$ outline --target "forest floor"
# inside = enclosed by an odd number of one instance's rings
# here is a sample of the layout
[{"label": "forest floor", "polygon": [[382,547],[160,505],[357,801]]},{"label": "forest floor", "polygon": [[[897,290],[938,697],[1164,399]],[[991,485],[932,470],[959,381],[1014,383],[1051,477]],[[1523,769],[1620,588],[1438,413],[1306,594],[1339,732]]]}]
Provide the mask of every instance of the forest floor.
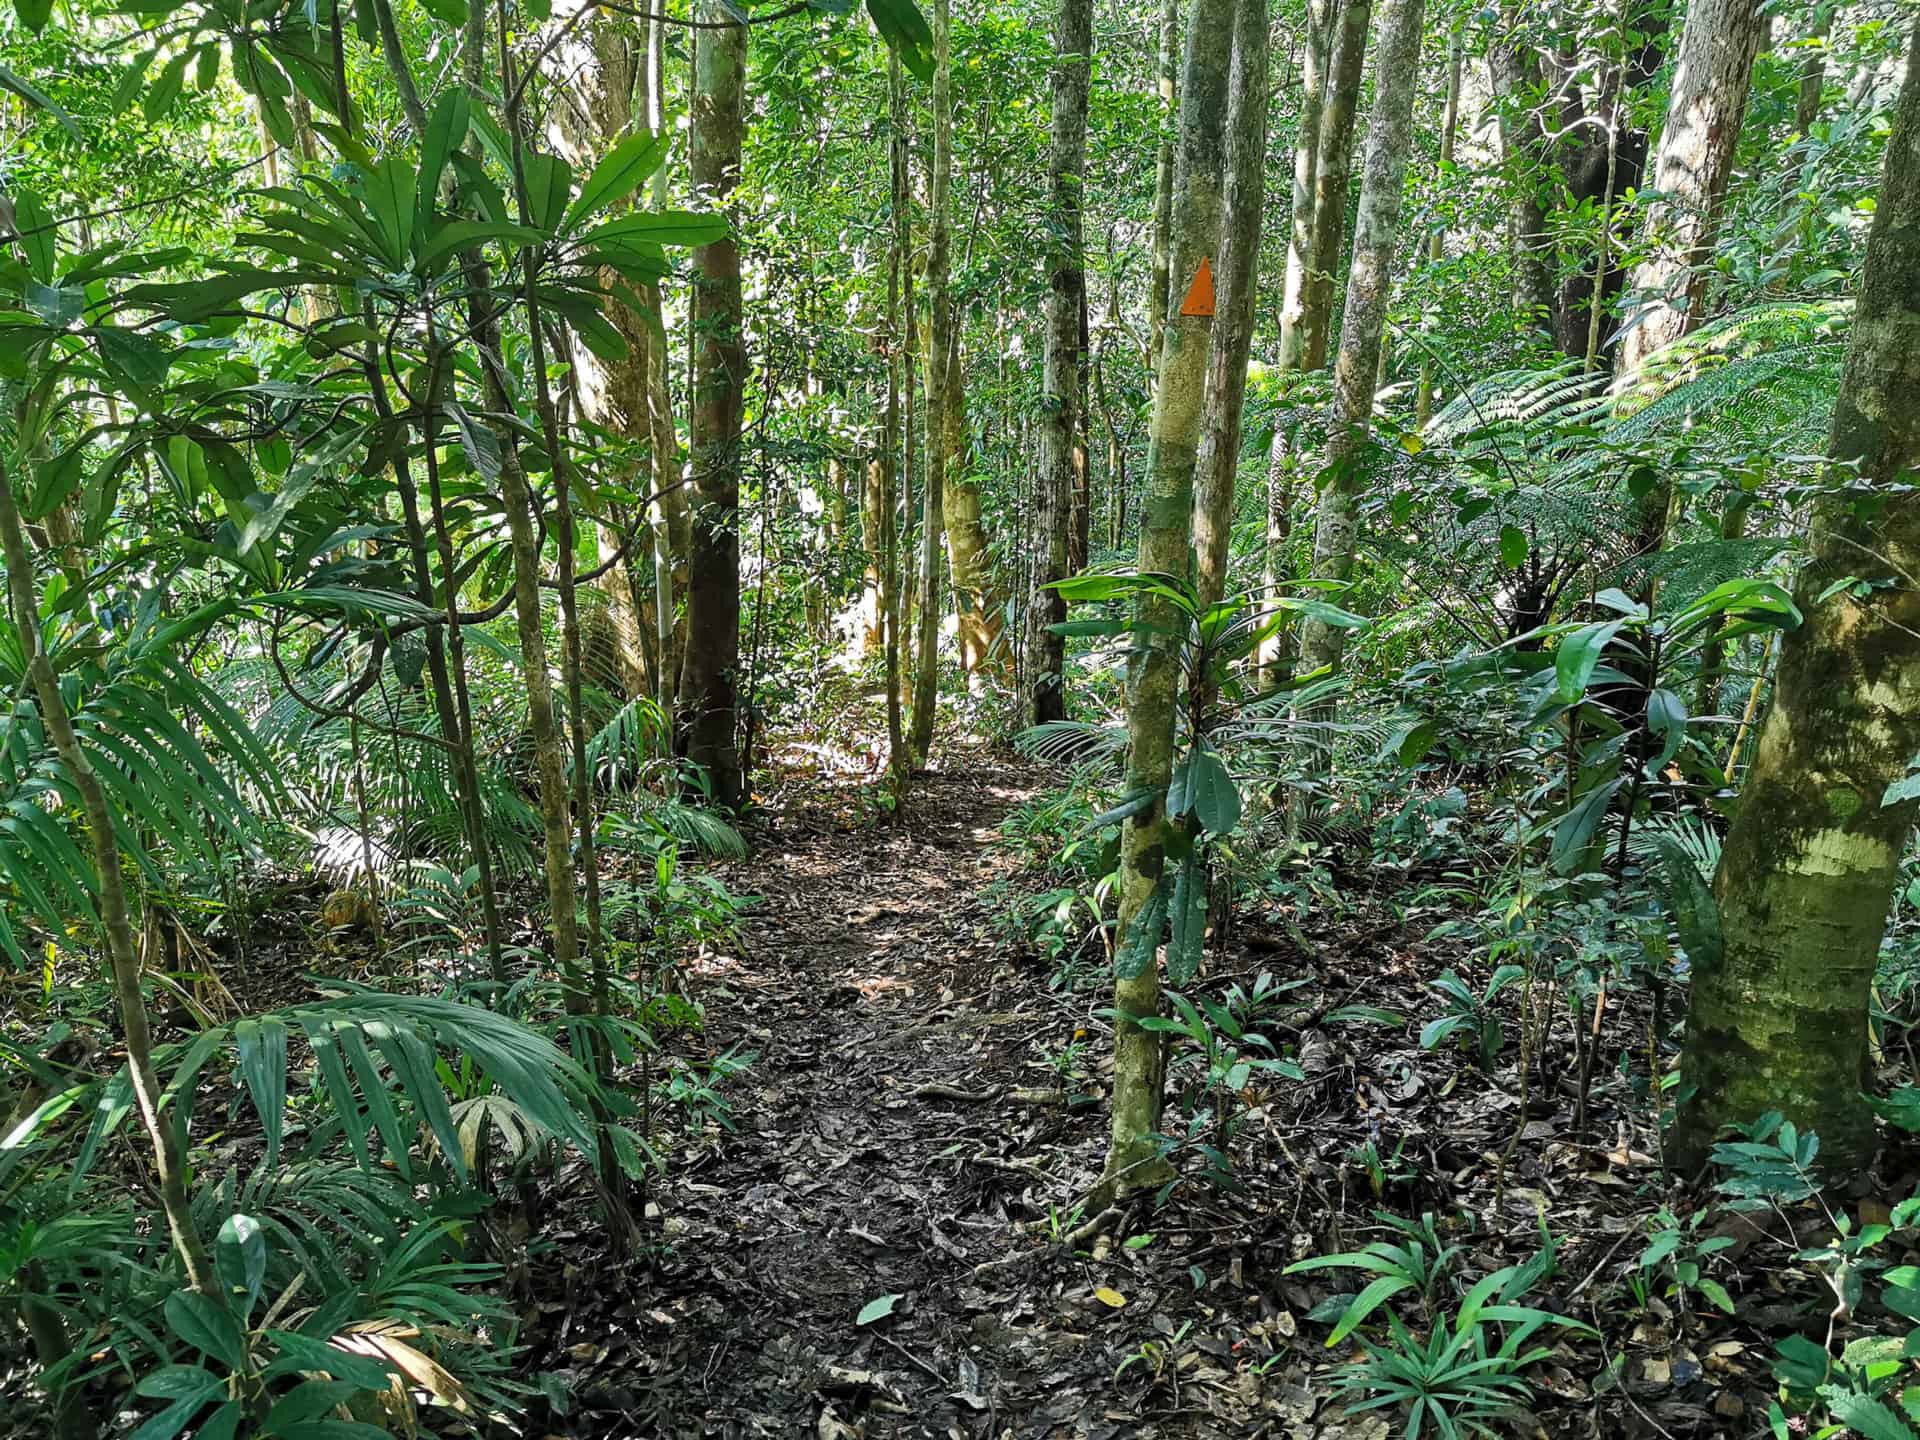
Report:
[{"label": "forest floor", "polygon": [[[1342,1271],[1282,1276],[1288,1262],[1381,1239],[1375,1211],[1434,1216],[1468,1276],[1529,1259],[1549,1232],[1557,1253],[1549,1280],[1527,1301],[1599,1323],[1608,1340],[1548,1334],[1531,1404],[1499,1422],[1513,1436],[1744,1436],[1765,1428],[1767,1341],[1787,1297],[1743,1298],[1741,1322],[1704,1323],[1655,1296],[1624,1319],[1617,1301],[1663,1191],[1628,1085],[1601,1086],[1587,1140],[1571,1136],[1568,1066],[1522,1111],[1512,1072],[1486,1076],[1462,1054],[1421,1050],[1416,1037],[1437,971],[1468,959],[1420,950],[1438,912],[1389,904],[1407,877],[1344,876],[1336,913],[1238,925],[1204,980],[1303,979],[1270,1032],[1308,1075],[1253,1094],[1234,1150],[1236,1190],[1194,1183],[1134,1203],[1103,1236],[1064,1243],[1105,1152],[1102,992],[1051,987],[1048,963],[1012,944],[995,920],[1018,862],[996,828],[1046,777],[997,754],[961,752],[917,779],[903,824],[870,805],[871,783],[795,776],[777,788],[752,859],[720,868],[730,887],[757,897],[739,954],[710,961],[690,989],[707,1006],[706,1051],[752,1050],[753,1065],[727,1083],[734,1129],[682,1146],[651,1194],[647,1253],[615,1269],[589,1217],[532,1265],[536,1369],[551,1370],[572,1394],[568,1412],[536,1416],[533,1436],[1085,1437],[1254,1436],[1380,1440],[1391,1432],[1379,1413],[1350,1418],[1326,1381],[1355,1349],[1327,1350],[1314,1306],[1359,1284]],[[1327,1015],[1358,1002],[1414,1012],[1399,1025],[1332,1025]],[[1355,1155],[1369,1139],[1384,1164],[1370,1171]],[[1084,1040],[1079,1075],[1063,1061]],[[1613,1050],[1633,1044],[1630,1014]]]}]

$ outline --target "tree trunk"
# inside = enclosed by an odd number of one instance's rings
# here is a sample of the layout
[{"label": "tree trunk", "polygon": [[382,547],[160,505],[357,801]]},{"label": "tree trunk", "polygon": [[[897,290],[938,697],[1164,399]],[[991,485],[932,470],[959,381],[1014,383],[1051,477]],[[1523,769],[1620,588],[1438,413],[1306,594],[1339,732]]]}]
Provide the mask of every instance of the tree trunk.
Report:
[{"label": "tree trunk", "polygon": [[[1447,57],[1447,76],[1440,148],[1440,174],[1444,182],[1454,164],[1463,72],[1464,41],[1462,28],[1456,24],[1449,34]],[[1424,428],[1432,414],[1434,393],[1432,356],[1425,347],[1437,339],[1430,330],[1423,334],[1423,343],[1416,394],[1414,421],[1416,429]],[[1445,228],[1436,225],[1430,234],[1427,259],[1436,268],[1445,258]]]},{"label": "tree trunk", "polygon": [[1066,619],[1066,603],[1050,585],[1068,577],[1073,494],[1080,427],[1081,317],[1086,285],[1082,221],[1092,30],[1092,0],[1059,0],[1055,41],[1057,59],[1053,70],[1048,266],[1039,465],[1035,480],[1034,584],[1028,610],[1027,661],[1027,719],[1035,725],[1064,719],[1064,639],[1050,627]]},{"label": "tree trunk", "polygon": [[[1276,414],[1274,434],[1269,449],[1267,505],[1261,592],[1263,603],[1271,604],[1294,577],[1291,561],[1291,512],[1294,466],[1283,417]],[[1258,683],[1270,688],[1284,684],[1289,677],[1295,636],[1289,617],[1283,614],[1273,631],[1262,643],[1256,657]]]},{"label": "tree trunk", "polygon": [[[1370,119],[1362,184],[1324,461],[1334,476],[1320,492],[1312,573],[1319,580],[1344,582],[1351,574],[1359,533],[1359,452],[1367,442],[1383,344],[1405,180],[1412,139],[1412,112],[1417,79],[1424,0],[1389,0],[1382,24],[1373,109]],[[1340,663],[1346,630],[1309,617],[1301,627],[1301,655],[1306,672]]]},{"label": "tree trunk", "polygon": [[163,1092],[154,1063],[150,1028],[118,842],[106,794],[74,729],[57,674],[40,644],[40,608],[25,531],[6,467],[0,461],[0,557],[5,563],[10,604],[26,677],[33,691],[43,728],[80,799],[86,817],[99,913],[104,932],[112,985],[126,1047],[132,1098],[152,1153],[154,1174],[171,1240],[191,1287],[225,1309],[224,1293],[194,1219],[187,1189],[188,1164],[184,1149],[185,1128],[161,1112]]},{"label": "tree trunk", "polygon": [[1308,0],[1303,45],[1301,111],[1294,149],[1289,241],[1281,309],[1281,327],[1276,366],[1284,372],[1302,369],[1305,333],[1303,324],[1314,217],[1314,181],[1324,109],[1332,25],[1335,12],[1333,0]]},{"label": "tree trunk", "polygon": [[1808,37],[1813,43],[1804,50],[1795,111],[1795,128],[1802,135],[1807,134],[1819,116],[1825,83],[1827,41],[1831,30],[1835,0],[1826,0],[1817,6]]},{"label": "tree trunk", "polygon": [[1316,148],[1312,216],[1299,327],[1300,370],[1317,371],[1327,364],[1337,268],[1345,232],[1355,122],[1373,0],[1344,0],[1335,20]]},{"label": "tree trunk", "polygon": [[1236,21],[1226,125],[1224,204],[1216,271],[1217,309],[1207,379],[1204,429],[1197,457],[1192,529],[1199,594],[1203,605],[1219,601],[1225,594],[1249,355],[1255,314],[1258,258],[1262,235],[1269,85],[1268,0],[1240,0]]},{"label": "tree trunk", "polygon": [[882,498],[880,603],[885,635],[886,704],[889,742],[888,763],[896,814],[905,795],[910,763],[904,737],[903,700],[900,527],[898,464],[906,449],[903,395],[909,375],[903,320],[903,291],[911,260],[910,191],[908,171],[908,114],[902,65],[898,53],[890,48],[888,62],[890,138],[891,230],[887,301],[887,392],[883,435],[878,460]]},{"label": "tree trunk", "polygon": [[977,684],[990,670],[1002,668],[1000,597],[995,581],[982,514],[982,497],[971,455],[958,317],[950,327],[943,420],[946,478],[943,508],[960,652],[964,668]]},{"label": "tree trunk", "polygon": [[[1180,300],[1217,244],[1223,206],[1221,172],[1236,0],[1192,0],[1182,77],[1170,293],[1149,446],[1147,491],[1142,504],[1137,570],[1182,575],[1193,573],[1189,529],[1213,318],[1184,312]],[[1175,633],[1179,613],[1168,602],[1148,594],[1136,601],[1136,621],[1146,628],[1131,653],[1127,677],[1128,751],[1126,789],[1154,795],[1147,809],[1127,821],[1122,834],[1116,933],[1123,948],[1138,923],[1156,920],[1149,901],[1164,883],[1171,830],[1165,807],[1171,775],[1180,670]],[[1153,943],[1147,943],[1147,962],[1139,974],[1115,976],[1115,1051],[1110,1148],[1102,1184],[1110,1192],[1126,1192],[1163,1182],[1170,1171],[1153,1138],[1160,1128],[1164,1052],[1158,1036],[1137,1023],[1160,1012],[1160,987]]]},{"label": "tree trunk", "polygon": [[1500,102],[1498,129],[1501,153],[1516,192],[1508,213],[1508,239],[1513,272],[1512,293],[1515,312],[1528,327],[1546,324],[1552,313],[1554,290],[1551,235],[1549,231],[1539,172],[1545,163],[1545,143],[1538,111],[1540,81],[1529,35],[1516,9],[1511,4],[1503,9],[1499,36],[1488,51],[1490,86]]},{"label": "tree trunk", "polygon": [[[731,233],[694,251],[692,332],[697,344],[690,430],[690,461],[696,489],[687,584],[688,642],[679,689],[679,746],[684,755],[705,768],[715,801],[726,808],[738,807],[745,795],[737,722],[740,610],[738,503],[741,468],[741,430],[747,365],[742,318],[740,264],[737,242]],[[745,23],[725,23],[735,14],[723,0],[702,0],[700,15],[717,28],[701,31],[694,78],[691,137],[691,178],[698,197],[718,210],[726,206],[739,180],[743,131],[742,107],[747,37]]]},{"label": "tree trunk", "polygon": [[[1799,592],[1807,623],[1783,639],[1776,691],[1714,884],[1723,936],[1720,955],[1696,955],[1682,1073],[1692,1093],[1681,1105],[1674,1150],[1681,1165],[1693,1169],[1721,1128],[1775,1110],[1821,1138],[1821,1167],[1841,1174],[1864,1167],[1875,1145],[1871,1114],[1860,1096],[1867,1070],[1868,1008],[1876,961],[1917,801],[1890,792],[1920,748],[1920,557],[1920,498],[1894,493],[1876,519],[1864,521],[1842,495],[1818,502]],[[1916,30],[1893,124],[1830,441],[1837,479],[1895,483],[1920,459],[1920,259],[1920,28]],[[1821,594],[1835,579],[1856,574],[1893,581],[1867,596]]]},{"label": "tree trunk", "polygon": [[917,632],[910,746],[915,762],[924,762],[930,754],[937,720],[939,643],[942,612],[943,545],[946,456],[944,420],[953,313],[950,279],[951,257],[951,217],[950,213],[952,116],[949,0],[933,0],[934,76],[932,90],[932,159],[929,180],[929,245],[927,267],[929,306],[925,403],[927,444],[925,450]]},{"label": "tree trunk", "polygon": [[[1159,137],[1156,155],[1156,179],[1152,259],[1149,293],[1148,368],[1156,384],[1160,371],[1163,337],[1170,300],[1171,237],[1180,43],[1179,0],[1163,0],[1159,18],[1159,50],[1158,55]],[[1079,0],[1062,0],[1063,6]]]}]

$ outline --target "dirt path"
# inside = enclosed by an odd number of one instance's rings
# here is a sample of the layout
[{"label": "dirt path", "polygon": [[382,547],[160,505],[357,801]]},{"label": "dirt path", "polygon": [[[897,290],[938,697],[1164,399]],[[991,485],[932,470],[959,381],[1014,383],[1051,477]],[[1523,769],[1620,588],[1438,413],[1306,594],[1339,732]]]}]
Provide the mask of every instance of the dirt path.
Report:
[{"label": "dirt path", "polygon": [[[1096,1139],[1096,1116],[1004,1093],[1056,1086],[1044,1057],[1071,1037],[1072,1013],[1045,989],[1044,976],[1006,960],[981,892],[1011,861],[989,843],[1003,814],[1031,792],[1031,777],[980,755],[922,779],[908,826],[897,832],[871,820],[854,826],[816,805],[785,814],[725,878],[736,891],[758,895],[742,956],[716,965],[700,983],[710,1017],[708,1044],[758,1051],[753,1067],[728,1085],[737,1134],[674,1172],[658,1196],[667,1251],[650,1278],[651,1295],[617,1307],[627,1335],[586,1340],[574,1433],[701,1435],[998,1435],[1009,1425],[1026,1435],[1053,1400],[1046,1370],[1061,1344],[1051,1330],[1023,1339],[1004,1301],[1017,1280],[974,1280],[974,1266],[1009,1253],[1014,1225],[1063,1195],[1073,1174],[1057,1147],[1073,1131]],[[863,1306],[898,1295],[892,1315],[860,1327]],[[1083,1146],[1087,1179],[1098,1147]]]}]

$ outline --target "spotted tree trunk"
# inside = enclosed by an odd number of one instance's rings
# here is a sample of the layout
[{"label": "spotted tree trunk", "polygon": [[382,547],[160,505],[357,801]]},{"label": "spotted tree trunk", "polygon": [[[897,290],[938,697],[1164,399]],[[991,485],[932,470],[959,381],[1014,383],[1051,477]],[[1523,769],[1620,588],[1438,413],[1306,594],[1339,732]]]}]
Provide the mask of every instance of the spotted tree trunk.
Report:
[{"label": "spotted tree trunk", "polygon": [[[1875,963],[1918,800],[1903,797],[1901,784],[1920,743],[1920,496],[1893,494],[1875,519],[1865,519],[1838,495],[1815,507],[1810,558],[1799,586],[1806,623],[1783,640],[1776,693],[1714,881],[1722,934],[1717,954],[1695,955],[1675,1152],[1682,1165],[1697,1166],[1720,1127],[1776,1110],[1822,1138],[1821,1162],[1841,1172],[1868,1160],[1875,1136],[1861,1090],[1867,1063],[1868,1013]],[[1920,29],[1916,29],[1891,135],[1829,447],[1837,478],[1894,482],[1920,458],[1920,211]],[[1823,599],[1833,581],[1849,575],[1890,582],[1861,597],[1850,587]]]}]

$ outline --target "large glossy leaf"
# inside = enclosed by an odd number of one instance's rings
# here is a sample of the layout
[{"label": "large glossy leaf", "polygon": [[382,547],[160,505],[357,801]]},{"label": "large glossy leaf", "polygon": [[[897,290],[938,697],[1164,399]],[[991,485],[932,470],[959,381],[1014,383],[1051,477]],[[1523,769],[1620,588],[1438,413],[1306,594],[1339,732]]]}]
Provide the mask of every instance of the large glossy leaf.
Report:
[{"label": "large glossy leaf", "polygon": [[665,154],[665,139],[647,132],[629,137],[616,145],[592,170],[566,214],[561,228],[569,232],[595,214],[619,203],[645,182],[659,169]]}]

